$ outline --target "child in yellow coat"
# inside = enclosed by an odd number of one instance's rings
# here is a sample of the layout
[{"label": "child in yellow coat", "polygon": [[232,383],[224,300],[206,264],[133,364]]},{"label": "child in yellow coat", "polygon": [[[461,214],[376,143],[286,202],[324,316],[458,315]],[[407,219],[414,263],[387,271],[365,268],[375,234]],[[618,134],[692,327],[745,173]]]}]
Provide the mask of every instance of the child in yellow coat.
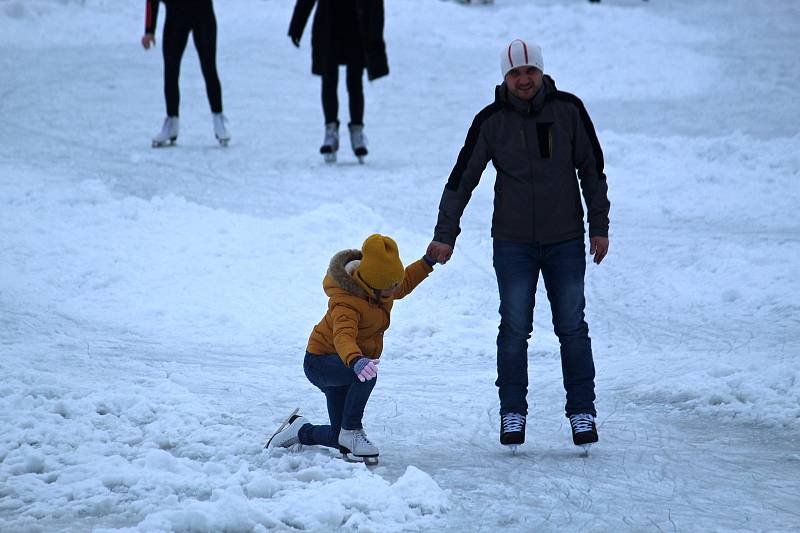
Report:
[{"label": "child in yellow coat", "polygon": [[349,459],[377,463],[378,449],[368,438],[362,424],[364,409],[377,380],[379,358],[383,348],[383,336],[390,324],[390,315],[394,301],[406,297],[433,269],[434,261],[426,256],[404,268],[400,260],[397,244],[390,237],[374,234],[365,240],[360,250],[344,250],[333,256],[322,285],[329,298],[327,313],[311,332],[304,361],[304,370],[307,378],[325,394],[330,424],[314,425],[294,411],[268,442],[267,448],[289,447],[297,443],[337,448]]}]

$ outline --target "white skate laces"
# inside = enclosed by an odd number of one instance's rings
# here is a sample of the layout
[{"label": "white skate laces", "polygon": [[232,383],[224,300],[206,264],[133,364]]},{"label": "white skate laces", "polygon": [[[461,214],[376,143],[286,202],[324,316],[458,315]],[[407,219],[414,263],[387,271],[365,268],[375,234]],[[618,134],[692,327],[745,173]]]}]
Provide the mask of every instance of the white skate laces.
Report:
[{"label": "white skate laces", "polygon": [[356,457],[369,456],[377,456],[379,452],[377,447],[371,442],[362,428],[353,430],[345,429],[341,429],[338,441],[343,453],[349,453]]},{"label": "white skate laces", "polygon": [[363,449],[371,448],[375,448],[375,446],[369,439],[363,429],[357,430],[354,436],[355,440],[356,448]]},{"label": "white skate laces", "polygon": [[594,417],[590,414],[584,413],[569,416],[570,422],[574,432],[578,433],[592,431],[594,423]]},{"label": "white skate laces", "polygon": [[525,422],[525,416],[517,413],[507,413],[502,415],[502,426],[503,432],[507,433],[522,432]]}]

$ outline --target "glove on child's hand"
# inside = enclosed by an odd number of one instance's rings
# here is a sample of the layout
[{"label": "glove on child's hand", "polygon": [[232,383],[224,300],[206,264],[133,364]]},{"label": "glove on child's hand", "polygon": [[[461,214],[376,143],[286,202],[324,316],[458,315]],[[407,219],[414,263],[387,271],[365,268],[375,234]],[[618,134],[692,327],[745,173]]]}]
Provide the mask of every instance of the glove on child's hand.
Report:
[{"label": "glove on child's hand", "polygon": [[359,357],[353,365],[353,370],[359,380],[363,382],[373,379],[377,376],[379,360],[375,359],[375,360],[364,357]]}]

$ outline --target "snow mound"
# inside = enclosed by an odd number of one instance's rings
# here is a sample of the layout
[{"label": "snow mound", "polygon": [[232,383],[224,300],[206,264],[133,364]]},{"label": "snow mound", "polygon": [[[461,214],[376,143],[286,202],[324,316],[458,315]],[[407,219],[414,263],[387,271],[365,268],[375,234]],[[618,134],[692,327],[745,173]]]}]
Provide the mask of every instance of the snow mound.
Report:
[{"label": "snow mound", "polygon": [[317,531],[345,528],[372,531],[397,531],[420,528],[448,510],[448,496],[429,475],[412,466],[394,483],[360,464],[350,464],[328,454],[307,448],[298,453],[279,451],[270,457],[261,448],[261,436],[243,428],[240,419],[215,411],[169,378],[141,380],[130,384],[97,382],[77,388],[55,373],[4,378],[0,387],[0,421],[5,430],[0,438],[0,482],[3,513],[0,529],[55,528],[80,517],[99,528],[117,527],[133,531],[255,531],[273,528],[290,528]]}]

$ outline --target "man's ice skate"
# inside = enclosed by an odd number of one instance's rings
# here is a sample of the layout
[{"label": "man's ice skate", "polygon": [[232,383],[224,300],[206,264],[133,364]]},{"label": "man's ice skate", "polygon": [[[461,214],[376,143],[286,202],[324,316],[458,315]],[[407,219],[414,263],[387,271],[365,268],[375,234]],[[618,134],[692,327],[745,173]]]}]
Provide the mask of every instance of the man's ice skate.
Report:
[{"label": "man's ice skate", "polygon": [[296,408],[284,421],[272,435],[266,443],[265,448],[271,450],[278,447],[287,448],[299,443],[299,439],[298,435],[299,431],[305,424],[309,423],[307,419],[297,414],[300,408]]},{"label": "man's ice skate", "polygon": [[574,444],[581,447],[585,456],[588,456],[592,444],[598,442],[598,435],[595,420],[593,415],[586,413],[570,415],[569,418],[572,431],[572,435]]},{"label": "man's ice skate", "polygon": [[525,415],[514,413],[501,414],[501,422],[500,443],[507,446],[511,449],[512,453],[516,453],[517,447],[525,441],[525,431],[526,419]]},{"label": "man's ice skate", "polygon": [[152,148],[160,148],[168,145],[170,146],[174,145],[177,138],[179,130],[179,120],[177,116],[168,116],[164,121],[161,132],[152,139]]},{"label": "man's ice skate", "polygon": [[339,122],[332,122],[325,125],[325,137],[322,145],[320,149],[320,152],[323,156],[326,163],[331,164],[335,163],[337,158],[337,152],[339,148]]},{"label": "man's ice skate", "polygon": [[224,114],[220,113],[213,113],[213,124],[215,136],[221,146],[228,146],[231,137],[227,129],[226,124],[228,121]]},{"label": "man's ice skate", "polygon": [[341,429],[338,437],[339,449],[344,459],[350,462],[363,462],[369,466],[373,466],[378,464],[379,450],[368,438],[363,429],[347,430],[349,429]]},{"label": "man's ice skate", "polygon": [[369,153],[366,147],[367,143],[366,135],[363,132],[363,124],[349,124],[348,126],[350,134],[351,146],[360,164],[364,164],[364,157]]}]

